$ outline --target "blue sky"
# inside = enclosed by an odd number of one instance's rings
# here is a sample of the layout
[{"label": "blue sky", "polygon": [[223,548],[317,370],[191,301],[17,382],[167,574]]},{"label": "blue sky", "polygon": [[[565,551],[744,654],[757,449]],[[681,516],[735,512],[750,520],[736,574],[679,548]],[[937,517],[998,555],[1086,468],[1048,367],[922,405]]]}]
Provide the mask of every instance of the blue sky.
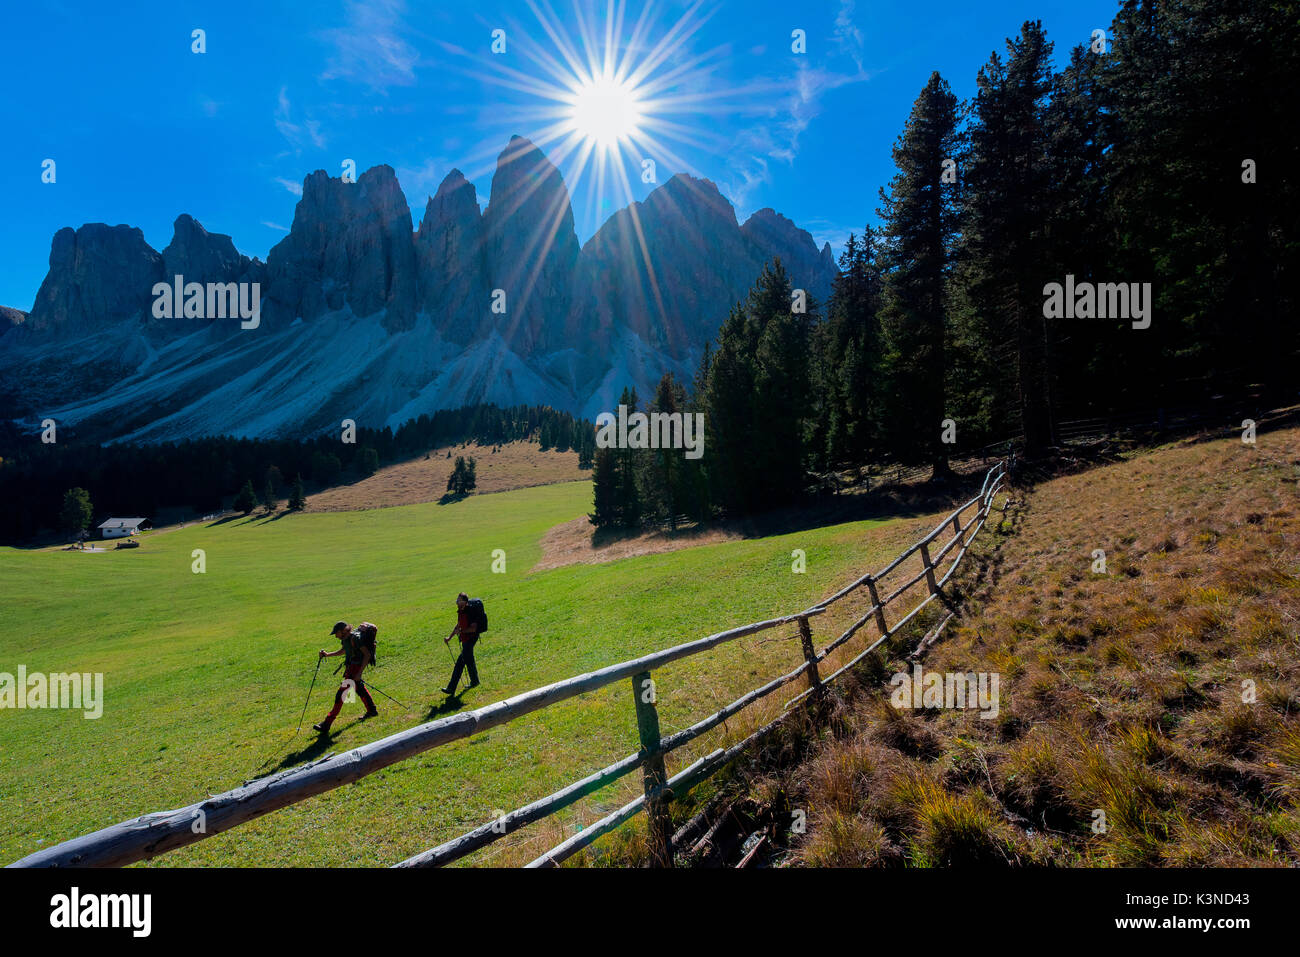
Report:
[{"label": "blue sky", "polygon": [[[486,204],[496,156],[514,133],[536,139],[551,124],[545,100],[523,78],[549,79],[544,60],[564,61],[555,37],[580,49],[582,32],[573,0],[531,7],[526,2],[382,0],[241,3],[127,2],[10,5],[0,46],[5,148],[0,154],[3,212],[0,216],[0,303],[28,310],[47,268],[50,239],[58,228],[92,222],[138,225],[156,250],[169,243],[174,217],[188,211],[212,231],[231,234],[241,252],[262,258],[287,232],[304,175],[318,168],[338,176],[346,158],[360,171],[383,162],[395,167],[418,226],[426,198],[453,166],[464,171]],[[616,43],[636,64],[666,38],[676,41],[651,78],[681,69],[656,95],[675,133],[656,137],[657,183],[682,170],[715,181],[741,217],[769,205],[836,247],[874,217],[878,189],[892,174],[890,149],[931,70],[939,69],[962,99],[973,95],[976,70],[1027,18],[1043,19],[1059,63],[1096,28],[1108,28],[1116,0],[959,2],[876,0],[723,0],[701,4],[661,0],[649,8],[640,42],[628,49],[643,4],[629,4]],[[625,200],[608,180],[601,189],[589,168],[575,184],[571,157],[559,164],[573,195],[577,230],[583,242]],[[603,40],[608,0],[576,0],[588,24]],[[635,199],[655,188],[640,181],[642,152],[629,146],[624,158]],[[56,160],[56,183],[41,183],[42,161]],[[791,32],[805,30],[807,53],[793,54]],[[206,31],[206,53],[191,52],[193,29]],[[506,53],[491,51],[494,29],[506,30]]]}]

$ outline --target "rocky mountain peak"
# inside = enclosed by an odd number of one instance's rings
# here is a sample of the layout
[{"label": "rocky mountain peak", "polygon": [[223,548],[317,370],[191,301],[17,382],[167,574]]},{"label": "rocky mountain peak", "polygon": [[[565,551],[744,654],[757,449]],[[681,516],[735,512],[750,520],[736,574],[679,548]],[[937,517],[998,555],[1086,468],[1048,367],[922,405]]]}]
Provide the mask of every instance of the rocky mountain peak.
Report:
[{"label": "rocky mountain peak", "polygon": [[418,307],[431,317],[438,331],[452,341],[464,344],[481,336],[491,326],[484,254],[483,225],[475,188],[459,170],[453,169],[442,182],[434,196],[429,199],[414,243],[418,272]]},{"label": "rocky mountain peak", "polygon": [[416,272],[410,212],[392,167],[383,165],[368,169],[352,184],[318,169],[304,180],[302,199],[298,202],[290,232],[268,255],[267,278],[272,291],[267,311],[274,321],[285,323],[301,318],[308,321],[347,307],[360,318],[383,312],[385,325],[391,330],[410,328],[414,321]]},{"label": "rocky mountain peak", "polygon": [[497,329],[510,346],[524,355],[559,346],[558,336],[546,334],[563,327],[571,303],[573,275],[579,251],[569,193],[560,172],[534,144],[523,137],[513,136],[498,158],[488,206],[483,217],[484,243],[490,288],[506,292],[506,313],[495,315]]},{"label": "rocky mountain peak", "polygon": [[147,314],[153,286],[163,275],[163,259],[145,240],[142,231],[137,227],[91,223],[74,230],[68,226],[59,230],[53,238],[49,260],[49,270],[37,294],[26,328],[38,332],[51,329],[85,329],[142,317]]},{"label": "rocky mountain peak", "polygon": [[187,281],[210,282],[226,282],[235,281],[250,268],[251,260],[237,251],[229,235],[208,232],[198,221],[188,214],[181,214],[175,221],[172,241],[163,249],[164,275],[169,278],[182,274]]}]

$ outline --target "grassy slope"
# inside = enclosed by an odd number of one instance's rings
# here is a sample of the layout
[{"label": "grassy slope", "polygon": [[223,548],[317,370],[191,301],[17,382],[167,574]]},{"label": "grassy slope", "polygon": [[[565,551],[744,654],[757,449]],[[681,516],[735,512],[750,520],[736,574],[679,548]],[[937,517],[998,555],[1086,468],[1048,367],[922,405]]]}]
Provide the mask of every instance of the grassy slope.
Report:
[{"label": "grassy slope", "polygon": [[543,485],[589,479],[590,473],[578,468],[578,452],[541,451],[538,442],[519,441],[497,446],[482,446],[475,442],[433,449],[429,454],[385,467],[366,479],[318,492],[308,498],[308,511],[335,511],[360,510],[439,501],[443,496],[457,456],[473,457],[476,461],[477,492],[483,494]]},{"label": "grassy slope", "polygon": [[[1300,429],[1261,434],[1254,448],[1233,440],[1171,446],[1122,463],[1047,482],[1023,497],[1018,531],[1000,547],[962,620],[925,659],[926,670],[1000,673],[1001,712],[994,722],[971,713],[894,711],[882,684],[870,684],[850,707],[842,734],[823,741],[815,758],[762,788],[789,789],[793,805],[809,808],[810,827],[795,856],[805,864],[836,865],[1044,862],[1075,865],[1255,865],[1300,862],[1300,511],[1297,507]],[[1106,551],[1108,575],[1092,573],[1092,551]],[[1242,703],[1242,682],[1255,682],[1257,703]],[[1095,809],[1107,812],[1106,833],[1092,831]],[[883,670],[885,676],[904,666],[895,658]]]},{"label": "grassy slope", "polygon": [[[772,538],[728,543],[530,574],[544,531],[589,509],[591,484],[582,481],[473,498],[459,504],[245,519],[147,536],[139,550],[94,555],[0,549],[0,607],[12,610],[0,647],[0,670],[105,672],[106,712],[97,722],[68,711],[0,711],[0,860],[9,861],[43,846],[141,813],[180,806],[240,784],[270,757],[263,772],[379,738],[430,717],[450,662],[438,641],[452,627],[454,594],[461,588],[486,599],[493,624],[477,655],[485,685],[466,695],[467,708],[731,625],[800,607],[889,556],[933,518],[852,523]],[[636,748],[629,689],[619,685],[387,769],[376,775],[164,857],[162,864],[389,864],[566,783]],[[377,695],[381,718],[354,725],[360,706],[346,706],[327,749],[306,734],[290,743],[319,647],[332,647],[326,633],[338,617],[380,624],[379,686],[411,707],[407,712]],[[670,667],[658,676],[663,729],[673,731],[797,662],[797,643],[750,639]],[[323,668],[306,723],[323,715],[337,681]],[[527,830],[516,856],[538,850],[560,827]],[[628,783],[582,809],[584,820],[627,793]],[[808,574],[790,574],[792,548],[807,550]],[[491,574],[491,552],[506,550],[508,574]],[[206,549],[207,574],[191,573],[193,548]],[[705,737],[694,754],[713,749],[718,739]]]}]

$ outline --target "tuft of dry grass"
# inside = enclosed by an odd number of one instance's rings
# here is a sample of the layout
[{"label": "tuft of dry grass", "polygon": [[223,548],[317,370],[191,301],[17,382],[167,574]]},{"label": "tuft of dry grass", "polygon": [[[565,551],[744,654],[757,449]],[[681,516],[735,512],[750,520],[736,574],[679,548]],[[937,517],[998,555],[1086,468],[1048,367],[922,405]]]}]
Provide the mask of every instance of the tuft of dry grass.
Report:
[{"label": "tuft of dry grass", "polygon": [[[824,737],[806,763],[787,772],[792,801],[812,807],[807,834],[795,843],[795,862],[815,866],[1000,866],[1030,862],[1074,866],[1268,866],[1300,864],[1300,511],[1296,509],[1300,428],[1261,433],[1254,447],[1233,440],[1183,442],[1014,493],[1021,511],[1011,535],[992,536],[976,553],[978,572],[959,619],[926,658],[925,669],[1000,674],[1000,714],[987,722],[971,711],[895,711],[882,682],[866,683],[840,719],[841,732]],[[1105,550],[1106,573],[1093,571],[1094,549]]]}]

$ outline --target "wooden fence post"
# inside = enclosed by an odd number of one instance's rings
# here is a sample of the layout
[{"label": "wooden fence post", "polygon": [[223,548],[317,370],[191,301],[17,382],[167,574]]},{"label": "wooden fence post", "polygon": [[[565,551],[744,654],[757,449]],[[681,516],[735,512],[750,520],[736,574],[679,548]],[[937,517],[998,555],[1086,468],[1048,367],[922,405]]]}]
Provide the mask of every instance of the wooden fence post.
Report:
[{"label": "wooden fence post", "polygon": [[650,867],[673,868],[672,838],[673,830],[668,807],[668,797],[664,792],[667,781],[664,757],[660,750],[660,730],[656,704],[655,685],[648,670],[633,676],[632,681],[638,730],[642,752],[647,756],[643,766],[643,782],[649,837]]},{"label": "wooden fence post", "polygon": [[809,624],[806,617],[799,617],[798,626],[803,654],[809,666],[807,674],[809,689],[815,692],[821,688],[821,683],[816,655],[813,643]]},{"label": "wooden fence post", "polygon": [[868,577],[865,582],[869,593],[870,598],[875,609],[876,621],[882,637],[888,634],[888,629],[884,614],[884,610],[881,605],[874,578]]},{"label": "wooden fence post", "polygon": [[932,594],[938,593],[938,588],[935,577],[933,565],[928,550],[927,542],[920,545],[920,553],[924,564],[925,574],[929,589]]}]

